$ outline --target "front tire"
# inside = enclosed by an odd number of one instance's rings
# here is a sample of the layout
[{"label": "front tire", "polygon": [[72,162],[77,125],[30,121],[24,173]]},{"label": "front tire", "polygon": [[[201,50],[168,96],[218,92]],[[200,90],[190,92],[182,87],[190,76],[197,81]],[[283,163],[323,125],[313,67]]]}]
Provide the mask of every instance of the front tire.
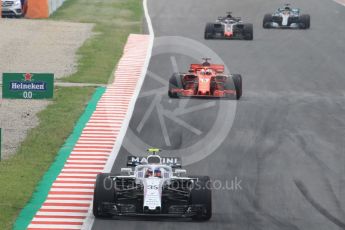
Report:
[{"label": "front tire", "polygon": [[241,98],[242,94],[242,78],[240,74],[233,74],[232,77],[234,84],[236,92],[236,99],[239,100]]},{"label": "front tire", "polygon": [[214,30],[214,24],[212,23],[207,23],[205,28],[204,37],[206,39],[211,39],[213,38]]},{"label": "front tire", "polygon": [[113,181],[109,178],[110,174],[108,173],[102,173],[97,175],[95,185],[94,191],[93,208],[93,213],[96,218],[107,217],[111,217],[111,214],[107,213],[103,210],[102,203],[105,202],[113,203],[115,199],[115,191],[113,185]]},{"label": "front tire", "polygon": [[244,24],[243,32],[244,34],[244,39],[247,40],[253,40],[253,25],[248,23],[249,24]]},{"label": "front tire", "polygon": [[192,217],[193,220],[198,221],[208,221],[212,216],[212,195],[210,179],[208,176],[203,176],[201,177],[195,177],[199,179],[198,180],[195,184],[195,185],[191,192],[191,201],[192,205],[203,205],[204,209],[196,215]]},{"label": "front tire", "polygon": [[263,21],[263,28],[271,28],[272,19],[272,15],[270,14],[265,14]]},{"label": "front tire", "polygon": [[304,29],[309,29],[310,27],[310,15],[302,15],[300,16],[300,20],[301,28]]},{"label": "front tire", "polygon": [[182,81],[181,79],[182,75],[178,73],[174,73],[169,80],[169,84],[168,95],[170,98],[177,98],[179,97],[178,93],[174,92],[171,92],[175,89],[182,89]]}]

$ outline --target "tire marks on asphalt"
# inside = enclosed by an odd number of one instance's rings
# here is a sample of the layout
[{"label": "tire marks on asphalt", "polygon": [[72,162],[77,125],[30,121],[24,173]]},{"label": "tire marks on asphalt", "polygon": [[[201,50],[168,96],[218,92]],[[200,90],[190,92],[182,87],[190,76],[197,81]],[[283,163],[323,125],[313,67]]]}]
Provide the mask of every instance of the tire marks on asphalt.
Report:
[{"label": "tire marks on asphalt", "polygon": [[312,196],[303,182],[299,180],[296,180],[294,181],[296,186],[304,197],[316,210],[330,221],[342,229],[345,229],[345,223],[340,220],[336,217],[334,216],[327,210],[318,203]]}]

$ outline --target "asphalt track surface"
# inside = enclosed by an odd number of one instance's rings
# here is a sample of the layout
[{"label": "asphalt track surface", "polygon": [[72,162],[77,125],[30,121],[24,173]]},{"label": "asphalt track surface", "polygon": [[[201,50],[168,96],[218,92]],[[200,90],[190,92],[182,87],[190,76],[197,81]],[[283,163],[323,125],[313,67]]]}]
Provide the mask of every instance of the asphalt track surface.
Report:
[{"label": "asphalt track surface", "polygon": [[[117,220],[95,220],[93,229],[229,229],[263,229],[307,229],[334,230],[345,229],[345,65],[345,27],[340,23],[345,21],[345,7],[330,0],[316,0],[290,1],[311,15],[311,29],[306,31],[300,30],[262,30],[262,19],[264,14],[270,12],[281,5],[281,1],[264,0],[260,1],[208,0],[149,0],[148,6],[156,38],[164,36],[180,36],[193,39],[204,44],[216,52],[233,73],[241,73],[244,79],[244,97],[237,103],[234,121],[230,131],[220,145],[212,154],[202,160],[185,167],[190,174],[210,175],[213,180],[230,181],[237,177],[241,182],[241,190],[222,189],[213,191],[213,217],[209,222],[199,223],[182,220],[171,220],[126,218]],[[201,138],[206,149],[209,142],[209,132],[216,132],[212,128],[222,105],[234,109],[234,101],[193,100],[169,100],[167,96],[159,97],[146,93],[164,86],[161,82],[156,82],[159,76],[167,81],[176,66],[183,71],[192,59],[176,53],[172,47],[171,52],[153,56],[149,68],[149,74],[146,78],[130,123],[130,130],[146,144],[167,149],[180,149],[197,143]],[[254,23],[254,41],[204,41],[203,32],[206,21],[213,21],[228,10],[232,10],[236,16],[240,16],[246,21]],[[176,117],[169,119],[163,116],[163,123],[159,110],[172,110],[178,107],[188,108],[200,105],[202,109],[177,117],[186,122],[182,124]],[[112,171],[116,174],[125,164],[128,151],[122,147]],[[155,97],[159,102],[146,119],[146,113]],[[222,114],[224,126],[231,121],[231,112]],[[132,137],[128,130],[125,139],[131,143]],[[165,123],[167,132],[162,131]],[[197,130],[185,125],[189,124]],[[207,108],[207,102],[212,108]]]}]

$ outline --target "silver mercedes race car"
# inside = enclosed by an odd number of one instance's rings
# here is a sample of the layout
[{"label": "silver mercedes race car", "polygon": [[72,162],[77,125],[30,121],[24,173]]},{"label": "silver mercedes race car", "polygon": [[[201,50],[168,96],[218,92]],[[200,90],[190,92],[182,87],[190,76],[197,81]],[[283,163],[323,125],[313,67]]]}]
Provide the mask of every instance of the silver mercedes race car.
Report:
[{"label": "silver mercedes race car", "polygon": [[162,157],[157,155],[158,149],[150,149],[151,156],[143,157],[136,157],[132,156],[128,157],[127,168],[121,168],[121,175],[114,175],[107,173],[102,173],[97,176],[94,193],[93,208],[93,213],[96,218],[100,217],[127,216],[153,216],[170,217],[191,218],[198,221],[206,221],[210,219],[212,215],[211,183],[209,176],[186,176],[186,170],[181,169],[181,159],[174,157]]},{"label": "silver mercedes race car", "polygon": [[207,23],[205,28],[204,37],[206,39],[228,39],[249,40],[253,40],[253,25],[250,23],[243,23],[243,22],[240,17],[233,17],[231,12],[227,12],[227,16],[223,17],[218,17],[217,21],[214,23]]},{"label": "silver mercedes race car", "polygon": [[300,14],[300,9],[296,8],[292,8],[291,9],[290,4],[284,4],[286,5],[282,8],[278,8],[275,13],[271,14],[267,14],[264,16],[263,23],[263,28],[286,28],[305,29],[309,29],[310,27],[310,15],[308,14]]}]

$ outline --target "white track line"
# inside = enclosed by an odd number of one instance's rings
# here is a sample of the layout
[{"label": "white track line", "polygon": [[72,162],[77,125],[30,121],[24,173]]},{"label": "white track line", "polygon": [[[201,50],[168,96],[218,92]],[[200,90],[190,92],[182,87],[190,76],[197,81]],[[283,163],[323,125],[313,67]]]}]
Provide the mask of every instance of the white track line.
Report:
[{"label": "white track line", "polygon": [[86,213],[80,213],[75,212],[77,213],[70,212],[72,213],[64,212],[42,212],[38,211],[36,215],[41,216],[66,216],[85,217],[86,215]]},{"label": "white track line", "polygon": [[28,228],[28,230],[35,229],[40,229],[45,230],[54,229],[52,230],[61,229],[61,230],[68,229],[80,229],[81,226],[79,225],[61,225],[52,227],[54,226],[47,224],[30,224]]},{"label": "white track line", "polygon": [[343,6],[345,6],[345,0],[335,0],[333,1]]},{"label": "white track line", "polygon": [[62,198],[60,199],[67,198],[91,198],[92,200],[93,196],[94,195],[76,195],[68,194],[66,195],[62,194],[56,195],[50,194],[52,195],[48,195],[47,199],[52,198]]}]

